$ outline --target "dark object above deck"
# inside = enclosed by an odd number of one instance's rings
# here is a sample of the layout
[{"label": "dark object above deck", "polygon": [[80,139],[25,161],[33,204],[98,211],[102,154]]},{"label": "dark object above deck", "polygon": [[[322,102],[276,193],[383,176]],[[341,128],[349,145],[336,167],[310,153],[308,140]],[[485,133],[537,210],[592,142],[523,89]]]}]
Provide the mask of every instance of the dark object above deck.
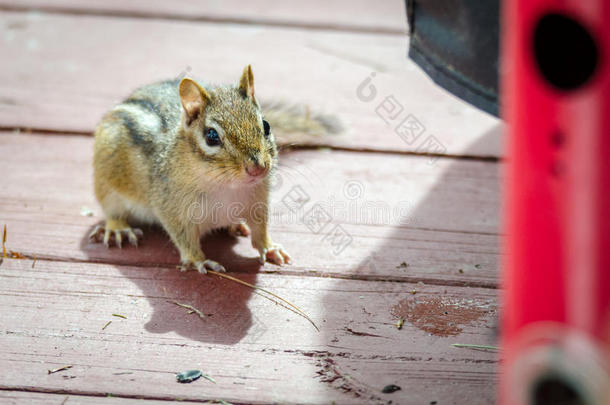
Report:
[{"label": "dark object above deck", "polygon": [[498,116],[498,63],[499,41],[499,2],[495,0],[481,2],[476,0],[406,0],[410,37],[409,57],[413,60],[439,85],[462,99],[491,114]]}]

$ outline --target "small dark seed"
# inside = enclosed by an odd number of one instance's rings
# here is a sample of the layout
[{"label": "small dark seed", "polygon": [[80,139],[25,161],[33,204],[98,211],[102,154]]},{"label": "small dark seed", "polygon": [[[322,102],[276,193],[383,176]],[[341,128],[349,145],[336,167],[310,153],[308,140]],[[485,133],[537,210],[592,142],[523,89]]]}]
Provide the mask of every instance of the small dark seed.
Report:
[{"label": "small dark seed", "polygon": [[386,386],[382,389],[382,393],[392,393],[396,391],[401,390],[401,387],[398,386],[393,384],[391,384]]},{"label": "small dark seed", "polygon": [[184,371],[175,375],[178,382],[183,383],[189,383],[201,377],[203,373],[199,370],[187,370],[189,371]]}]

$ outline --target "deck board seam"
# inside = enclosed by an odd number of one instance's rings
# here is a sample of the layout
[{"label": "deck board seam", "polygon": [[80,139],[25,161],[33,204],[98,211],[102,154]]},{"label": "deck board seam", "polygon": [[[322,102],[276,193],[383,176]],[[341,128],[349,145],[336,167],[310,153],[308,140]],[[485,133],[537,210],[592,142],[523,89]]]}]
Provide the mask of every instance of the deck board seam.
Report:
[{"label": "deck board seam", "polygon": [[[86,391],[61,389],[57,389],[40,387],[26,387],[0,385],[0,391],[8,391],[29,392],[47,394],[69,395],[91,397],[108,397],[109,393],[113,397],[117,398],[146,400],[153,401],[161,401],[185,403],[209,403],[209,402],[217,399],[218,398],[211,397],[204,399],[195,399],[181,400],[177,397],[163,396],[152,396],[131,394],[116,394],[104,392]],[[238,405],[247,403],[231,401],[232,404]]]},{"label": "deck board seam", "polygon": [[[495,163],[500,163],[504,162],[504,158],[499,156],[487,155],[457,154],[435,153],[431,153],[403,150],[390,150],[367,148],[358,147],[338,146],[331,143],[315,143],[317,144],[283,145],[279,145],[279,149],[280,153],[286,151],[297,151],[327,149],[338,151],[356,153],[371,153],[404,156],[412,156],[426,158],[448,159],[457,160],[475,161]],[[93,131],[89,132],[84,131],[48,129],[27,127],[9,127],[0,125],[0,132],[5,132],[11,134],[17,133],[29,135],[43,134],[63,136],[76,136],[93,137]]]},{"label": "deck board seam", "polygon": [[[422,282],[422,284],[446,287],[459,287],[482,288],[494,290],[499,289],[496,283],[489,281],[459,280],[443,280],[435,277],[415,276],[400,276],[352,274],[344,274],[321,271],[311,271],[301,272],[280,270],[264,271],[257,271],[256,274],[262,274],[286,276],[301,277],[313,277],[329,279],[360,281],[389,282],[415,284]],[[37,262],[45,261],[63,263],[75,263],[101,265],[106,265],[141,268],[152,267],[156,269],[171,269],[177,266],[160,263],[124,263],[119,261],[115,262],[100,260],[83,260],[75,258],[45,256],[36,256]],[[231,274],[253,274],[250,272],[232,271]],[[28,252],[22,253],[28,260],[34,257]]]},{"label": "deck board seam", "polygon": [[218,24],[237,24],[251,26],[263,26],[301,30],[332,31],[380,35],[408,36],[406,25],[404,29],[386,28],[378,26],[372,27],[361,25],[331,24],[299,21],[286,19],[276,20],[252,17],[226,17],[218,16],[208,17],[199,15],[190,17],[185,15],[156,13],[139,11],[100,10],[69,7],[57,7],[49,6],[35,7],[24,5],[0,5],[0,11],[7,12],[30,12],[35,11],[53,15],[84,16],[161,21]]}]

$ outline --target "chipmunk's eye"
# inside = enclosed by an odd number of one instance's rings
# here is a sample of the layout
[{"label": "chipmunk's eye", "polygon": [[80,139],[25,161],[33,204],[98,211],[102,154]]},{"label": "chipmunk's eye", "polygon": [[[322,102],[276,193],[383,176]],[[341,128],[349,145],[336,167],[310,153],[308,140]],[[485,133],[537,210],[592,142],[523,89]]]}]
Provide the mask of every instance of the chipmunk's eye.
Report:
[{"label": "chipmunk's eye", "polygon": [[265,120],[263,120],[264,133],[266,137],[268,137],[270,133],[270,127],[269,123]]},{"label": "chipmunk's eye", "polygon": [[221,144],[221,141],[219,136],[216,130],[212,128],[209,128],[205,130],[205,136],[206,142],[208,146],[217,146]]}]

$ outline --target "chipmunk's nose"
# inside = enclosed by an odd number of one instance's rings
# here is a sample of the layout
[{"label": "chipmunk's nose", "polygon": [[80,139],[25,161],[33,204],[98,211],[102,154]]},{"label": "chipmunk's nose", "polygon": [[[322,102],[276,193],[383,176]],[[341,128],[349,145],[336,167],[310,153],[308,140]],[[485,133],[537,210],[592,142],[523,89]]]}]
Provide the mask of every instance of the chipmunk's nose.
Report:
[{"label": "chipmunk's nose", "polygon": [[266,168],[259,160],[255,158],[251,158],[246,164],[245,168],[248,175],[252,177],[258,177],[266,173]]}]

